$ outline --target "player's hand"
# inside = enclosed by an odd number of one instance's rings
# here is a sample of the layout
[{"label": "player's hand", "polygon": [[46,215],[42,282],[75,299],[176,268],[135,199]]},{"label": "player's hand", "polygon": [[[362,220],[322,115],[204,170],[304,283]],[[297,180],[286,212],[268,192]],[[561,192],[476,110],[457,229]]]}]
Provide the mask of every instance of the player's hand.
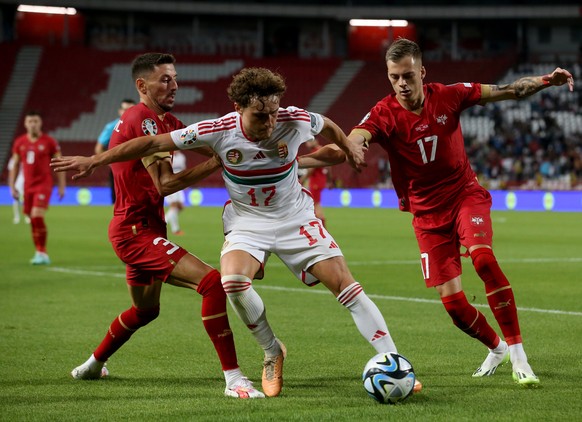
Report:
[{"label": "player's hand", "polygon": [[64,187],[60,187],[58,190],[58,195],[59,201],[62,201],[64,199],[65,193],[65,189]]},{"label": "player's hand", "polygon": [[73,175],[71,179],[75,180],[90,176],[94,171],[93,162],[92,157],[76,156],[63,156],[61,157],[55,157],[51,159],[50,167],[56,172],[77,171],[78,173]]},{"label": "player's hand", "polygon": [[15,187],[14,189],[10,189],[12,198],[16,200],[19,200],[20,198],[20,193]]},{"label": "player's hand", "polygon": [[367,167],[365,160],[365,152],[367,151],[367,147],[363,143],[359,143],[351,141],[347,142],[349,150],[346,155],[350,164],[357,172],[361,172],[363,167]]},{"label": "player's hand", "polygon": [[542,81],[550,85],[559,86],[563,85],[567,83],[571,92],[574,88],[574,82],[572,74],[568,71],[564,69],[557,67],[552,73],[542,76]]}]

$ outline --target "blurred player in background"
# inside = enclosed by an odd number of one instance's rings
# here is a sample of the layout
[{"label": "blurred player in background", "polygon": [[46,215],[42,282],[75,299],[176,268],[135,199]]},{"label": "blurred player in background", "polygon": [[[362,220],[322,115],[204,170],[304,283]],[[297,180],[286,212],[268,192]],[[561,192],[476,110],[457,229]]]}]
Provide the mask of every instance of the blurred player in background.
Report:
[{"label": "blurred player in background", "polygon": [[[13,199],[12,210],[13,208],[13,224],[19,224],[21,220],[21,206],[23,202],[24,186],[24,179],[23,168],[24,167],[20,166],[14,185],[16,190],[20,194],[18,199]],[[14,166],[14,159],[11,157],[8,163],[8,167],[9,173]],[[27,214],[23,214],[25,222],[28,224],[30,223],[30,218]]]},{"label": "blurred player in background", "polygon": [[[166,196],[165,201],[168,206],[168,209],[165,215],[165,220],[170,226],[171,232],[175,235],[182,235],[184,234],[180,227],[179,219],[179,215],[184,206],[185,200],[185,195],[183,190],[181,190],[167,196]],[[175,151],[172,156],[172,165],[174,173],[178,173],[187,169],[187,162],[185,154],[184,154],[179,151]]]},{"label": "blurred player in background", "polygon": [[[119,117],[107,123],[103,128],[99,136],[95,145],[95,154],[100,153],[108,149],[112,134],[114,129],[120,120],[121,117],[126,110],[135,105],[135,101],[132,99],[123,99],[120,104],[118,111],[118,115]],[[113,176],[112,172],[109,169],[109,179],[111,195],[111,201],[113,205],[115,202],[115,192]]]},{"label": "blurred player in background", "polygon": [[[203,121],[163,135],[141,137],[94,157],[65,157],[52,163],[57,170],[78,170],[79,176],[90,174],[95,167],[150,154],[181,149],[211,147],[223,163],[223,176],[230,199],[225,206],[223,214],[225,241],[221,254],[222,283],[232,306],[264,351],[262,386],[266,396],[279,396],[283,383],[283,364],[287,349],[275,335],[267,320],[265,305],[253,286],[251,280],[263,278],[265,266],[271,254],[276,254],[302,283],[311,286],[321,281],[349,311],[360,333],[377,352],[397,352],[383,316],[352,275],[337,243],[315,216],[312,196],[298,183],[296,158],[300,146],[319,134],[340,146],[353,166],[358,169],[362,163],[364,147],[355,143],[350,143],[341,129],[327,117],[294,107],[280,108],[280,101],[286,90],[285,82],[281,75],[264,68],[245,68],[235,75],[228,89],[228,96],[234,104],[235,111],[217,119]],[[414,390],[422,388],[419,382]]]},{"label": "blurred player in background", "polygon": [[[313,198],[314,204],[315,216],[320,219],[326,228],[326,221],[321,203],[321,199],[322,191],[328,186],[329,174],[329,169],[324,167],[314,167],[316,168],[305,169],[299,179],[300,183],[304,186],[307,182],[307,186]],[[310,153],[320,150],[321,146],[316,139],[314,139],[305,143],[308,148]]]},{"label": "blurred player in background", "polygon": [[[422,64],[422,54],[417,44],[405,39],[398,39],[389,48],[386,55],[387,71],[394,93],[379,101],[349,135],[351,141],[360,144],[376,142],[388,152],[393,181],[401,209],[413,213],[413,225],[421,255],[421,266],[426,285],[436,289],[446,310],[456,326],[485,345],[490,350],[487,357],[472,377],[492,376],[499,365],[511,360],[514,380],[522,386],[535,386],[540,382],[529,364],[523,345],[514,296],[509,282],[499,266],[492,249],[491,195],[479,183],[466,155],[460,123],[460,112],[474,105],[505,100],[525,98],[549,87],[567,84],[573,90],[573,78],[569,72],[559,67],[548,75],[524,77],[508,85],[501,86],[476,83],[460,83],[446,86],[438,83],[422,83],[427,71]],[[505,339],[501,339],[482,314],[468,302],[461,284],[461,246],[466,248],[478,275],[483,280],[488,303]]]},{"label": "blurred player in background", "polygon": [[[11,194],[14,200],[19,200],[22,193],[24,200],[24,214],[30,217],[32,237],[35,248],[35,254],[29,262],[34,265],[47,265],[51,263],[50,259],[47,253],[47,244],[48,232],[45,220],[45,216],[48,209],[53,188],[54,178],[50,168],[50,160],[54,157],[60,157],[60,146],[56,140],[42,132],[42,117],[38,111],[30,111],[25,115],[24,124],[27,133],[16,138],[13,145],[11,160],[13,164],[9,174],[9,183]],[[59,201],[64,197],[66,184],[64,174],[57,174]],[[24,180],[23,192],[20,191],[16,184],[17,176],[22,165]]]},{"label": "blurred player in background", "polygon": [[[126,265],[126,275],[132,306],[113,320],[105,337],[87,361],[71,372],[74,379],[96,379],[106,375],[105,362],[139,329],[158,317],[160,310],[160,294],[164,283],[196,290],[202,297],[202,321],[219,357],[226,382],[225,395],[237,398],[260,398],[264,397],[243,374],[238,365],[233,336],[228,319],[225,294],[219,272],[176,244],[167,240],[166,224],[164,219],[163,196],[195,183],[202,178],[220,168],[220,162],[213,158],[189,170],[174,175],[170,153],[148,155],[144,158],[111,165],[115,181],[116,199],[113,218],[109,227],[109,238],[117,255]],[[140,103],[126,111],[113,133],[110,148],[123,144],[128,140],[139,136],[160,134],[185,127],[171,112],[178,87],[176,79],[175,58],[170,54],[148,53],[136,58],[132,65],[132,77],[140,97]]]}]

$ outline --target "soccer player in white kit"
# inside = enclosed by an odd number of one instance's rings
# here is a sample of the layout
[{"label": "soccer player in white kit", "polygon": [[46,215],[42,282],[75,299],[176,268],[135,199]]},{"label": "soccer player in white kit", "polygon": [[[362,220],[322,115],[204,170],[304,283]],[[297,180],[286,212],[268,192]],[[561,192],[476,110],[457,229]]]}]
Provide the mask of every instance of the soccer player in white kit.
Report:
[{"label": "soccer player in white kit", "polygon": [[[180,226],[179,219],[179,215],[184,206],[185,200],[185,195],[183,189],[176,192],[165,197],[165,202],[168,207],[168,209],[165,214],[165,220],[170,226],[171,232],[175,235],[182,235],[183,233]],[[185,154],[179,151],[175,151],[172,156],[172,166],[174,173],[179,173],[187,168],[187,162]]]},{"label": "soccer player in white kit", "polygon": [[[321,281],[350,312],[359,331],[377,352],[398,352],[383,317],[376,305],[367,297],[362,287],[353,277],[337,243],[314,213],[314,204],[309,192],[300,185],[297,175],[298,165],[297,155],[300,145],[320,134],[340,147],[355,169],[363,165],[364,147],[351,143],[341,129],[332,121],[324,116],[294,107],[280,108],[280,101],[287,87],[281,75],[264,68],[245,68],[235,75],[228,89],[228,96],[234,104],[235,111],[217,119],[203,121],[168,134],[140,137],[93,157],[64,157],[58,160],[60,170],[78,170],[80,176],[92,172],[95,167],[163,151],[210,147],[222,161],[224,181],[230,197],[224,208],[223,217],[225,241],[221,254],[222,283],[232,306],[265,352],[262,380],[263,392],[268,396],[279,396],[283,383],[282,371],[287,349],[276,337],[267,320],[264,303],[252,286],[252,280],[262,278],[270,254],[276,254],[303,283],[311,286]],[[415,387],[416,392],[422,387],[419,382]]]}]

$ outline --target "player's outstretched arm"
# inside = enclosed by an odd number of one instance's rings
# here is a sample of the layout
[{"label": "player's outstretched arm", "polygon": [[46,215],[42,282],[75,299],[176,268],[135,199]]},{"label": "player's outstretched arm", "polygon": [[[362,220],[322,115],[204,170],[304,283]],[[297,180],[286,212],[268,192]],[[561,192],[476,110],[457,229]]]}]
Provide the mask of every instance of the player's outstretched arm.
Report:
[{"label": "player's outstretched arm", "polygon": [[217,170],[222,167],[222,161],[215,155],[210,159],[191,168],[189,168],[177,173],[173,173],[171,165],[167,165],[166,160],[160,160],[155,163],[159,166],[158,183],[154,183],[163,197],[179,191],[196,184],[213,173]]},{"label": "player's outstretched arm", "polygon": [[508,85],[482,85],[482,89],[481,104],[511,99],[520,99],[528,97],[542,90],[551,86],[561,86],[568,83],[569,90],[573,92],[574,82],[572,74],[568,71],[558,67],[551,73],[540,76],[532,76],[524,77]]},{"label": "player's outstretched arm", "polygon": [[357,171],[361,171],[361,168],[366,166],[364,155],[365,152],[364,145],[351,142],[339,126],[329,118],[324,117],[324,126],[320,134],[338,146],[345,154],[352,167]]},{"label": "player's outstretched arm", "polygon": [[299,168],[310,168],[325,167],[343,163],[346,159],[345,153],[335,144],[329,144],[322,147],[316,151],[308,154],[303,155],[298,157],[298,162]]},{"label": "player's outstretched arm", "polygon": [[73,180],[86,177],[92,174],[95,168],[117,162],[132,160],[148,156],[160,152],[166,152],[179,149],[173,142],[169,133],[165,133],[157,136],[145,136],[132,139],[102,153],[88,157],[84,156],[66,156],[53,158],[50,165],[55,172],[72,171],[77,171],[77,174],[73,175]]},{"label": "player's outstretched arm", "polygon": [[9,163],[8,183],[10,190],[12,198],[18,200],[22,192],[20,192],[16,189],[15,182],[19,171],[20,165],[20,158],[17,154],[13,154]]}]

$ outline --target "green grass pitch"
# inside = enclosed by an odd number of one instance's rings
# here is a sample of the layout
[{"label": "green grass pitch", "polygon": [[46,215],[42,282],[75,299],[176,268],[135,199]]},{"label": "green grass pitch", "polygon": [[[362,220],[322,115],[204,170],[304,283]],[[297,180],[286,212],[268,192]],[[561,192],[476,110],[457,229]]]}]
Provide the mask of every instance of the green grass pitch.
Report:
[{"label": "green grass pitch", "polygon": [[[288,348],[283,395],[275,399],[245,401],[223,397],[224,382],[218,361],[200,322],[200,297],[191,291],[165,285],[159,318],[139,332],[109,360],[110,378],[97,381],[75,381],[68,376],[71,369],[85,360],[103,337],[112,319],[130,305],[124,279],[124,268],[108,244],[107,228],[112,209],[108,207],[52,207],[48,213],[50,267],[33,267],[27,263],[34,253],[28,225],[12,225],[11,207],[0,207],[0,421],[66,420],[223,421],[279,421],[462,420],[481,421],[580,420],[582,413],[581,385],[582,373],[582,214],[494,212],[495,252],[515,291],[526,352],[542,384],[538,389],[523,389],[512,382],[510,365],[500,368],[493,377],[473,380],[471,374],[486,356],[486,349],[454,327],[433,290],[424,287],[409,215],[393,210],[367,209],[326,209],[329,229],[339,243],[357,280],[381,309],[401,354],[410,359],[425,390],[396,406],[381,405],[368,398],[361,384],[361,370],[375,352],[358,333],[348,312],[323,287],[308,288],[294,278],[275,256],[267,266],[266,279],[253,283],[265,302],[272,327]],[[216,267],[222,242],[220,208],[187,208],[180,216],[185,235],[174,240]],[[262,352],[233,312],[229,312],[242,369],[260,387]],[[464,290],[496,328],[481,285],[469,261],[465,259]]]}]

